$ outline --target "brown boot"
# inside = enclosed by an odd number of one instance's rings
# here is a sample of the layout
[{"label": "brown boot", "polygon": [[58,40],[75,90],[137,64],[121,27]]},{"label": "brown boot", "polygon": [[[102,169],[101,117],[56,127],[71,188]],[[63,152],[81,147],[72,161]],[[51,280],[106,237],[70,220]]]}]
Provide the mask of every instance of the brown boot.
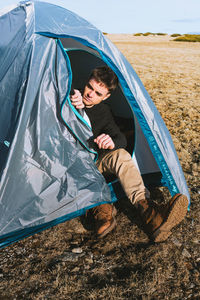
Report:
[{"label": "brown boot", "polygon": [[115,228],[116,224],[115,216],[116,216],[117,211],[115,207],[113,205],[109,204],[102,204],[102,205],[92,208],[91,211],[94,217],[95,222],[96,232],[98,237],[101,238],[105,236],[111,231]]},{"label": "brown boot", "polygon": [[188,205],[188,201],[187,197],[181,194],[177,194],[168,202],[170,203],[164,204],[159,206],[154,203],[148,199],[142,200],[135,204],[138,211],[143,224],[144,231],[148,236],[151,241],[157,242],[161,242],[166,240],[171,234],[171,229],[180,223],[184,218],[187,212]]}]

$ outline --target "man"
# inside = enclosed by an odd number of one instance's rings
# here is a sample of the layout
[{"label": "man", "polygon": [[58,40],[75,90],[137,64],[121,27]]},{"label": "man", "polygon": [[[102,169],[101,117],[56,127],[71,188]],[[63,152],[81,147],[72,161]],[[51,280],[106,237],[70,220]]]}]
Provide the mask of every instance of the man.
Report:
[{"label": "man", "polygon": [[[182,221],[187,212],[188,201],[186,196],[179,194],[175,195],[168,203],[159,207],[149,199],[149,192],[145,187],[141,176],[134,164],[130,154],[125,150],[126,146],[126,141],[125,137],[120,131],[118,127],[115,123],[108,105],[104,104],[104,101],[109,98],[112,92],[118,86],[118,79],[114,72],[107,66],[105,66],[94,69],[85,87],[82,96],[79,90],[75,90],[75,94],[71,98],[72,105],[79,109],[84,109],[90,121],[94,137],[93,141],[97,148],[99,155],[97,162],[97,167],[101,173],[113,174],[117,176],[128,198],[135,207],[142,222],[144,231],[148,236],[151,241],[158,242],[166,240],[171,233],[171,229]],[[111,204],[103,204],[92,209],[96,225],[96,232],[99,237],[103,237],[111,231],[116,225],[115,217],[116,213],[115,207]]]}]

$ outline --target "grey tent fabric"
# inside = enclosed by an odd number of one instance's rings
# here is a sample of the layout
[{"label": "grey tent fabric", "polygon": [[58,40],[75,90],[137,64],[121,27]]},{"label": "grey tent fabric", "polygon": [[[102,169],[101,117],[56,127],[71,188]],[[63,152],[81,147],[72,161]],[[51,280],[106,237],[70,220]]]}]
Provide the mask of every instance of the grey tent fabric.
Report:
[{"label": "grey tent fabric", "polygon": [[80,122],[66,101],[62,114],[69,127],[60,120],[61,105],[65,99],[68,92],[69,76],[66,61],[61,49],[56,40],[37,35],[33,36],[34,32],[33,13],[28,20],[26,6],[22,5],[9,12],[9,16],[0,19],[4,31],[10,33],[10,37],[5,33],[1,39],[1,89],[0,101],[1,105],[0,115],[1,145],[6,141],[10,145],[2,163],[0,187],[0,233],[2,238],[11,232],[41,225],[56,219],[102,202],[111,201],[110,190],[103,177],[98,171],[89,151],[80,143],[76,136],[87,146],[87,140],[93,133]]},{"label": "grey tent fabric", "polygon": [[[78,78],[80,74],[72,74],[73,64],[73,59],[70,55],[70,50],[78,48],[93,55],[95,60],[80,59],[80,64],[85,69],[100,59],[99,63],[107,64],[114,70],[119,79],[120,87],[115,95],[115,99],[109,100],[115,115],[119,117],[126,117],[134,120],[136,139],[133,151],[133,157],[138,165],[141,174],[157,172],[161,175],[160,184],[167,186],[172,196],[179,192],[184,194],[189,198],[186,182],[169,133],[161,117],[137,75],[120,51],[95,27],[77,15],[63,8],[48,3],[29,1],[22,1],[16,6],[0,11],[0,29],[2,33],[0,43],[0,102],[1,106],[0,113],[0,246],[5,246],[19,239],[84,213],[86,209],[107,202],[112,202],[117,200],[112,183],[108,185],[96,167],[87,141],[92,135],[91,129],[71,105],[69,95],[73,76]],[[65,41],[69,41],[70,49],[64,49]]]}]

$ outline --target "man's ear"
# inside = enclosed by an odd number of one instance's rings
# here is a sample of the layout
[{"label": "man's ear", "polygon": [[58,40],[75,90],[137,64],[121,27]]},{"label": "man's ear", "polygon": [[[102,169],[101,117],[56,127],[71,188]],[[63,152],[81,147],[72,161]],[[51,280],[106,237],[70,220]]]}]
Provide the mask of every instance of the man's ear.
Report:
[{"label": "man's ear", "polygon": [[111,93],[109,93],[104,97],[103,101],[104,101],[110,97]]}]

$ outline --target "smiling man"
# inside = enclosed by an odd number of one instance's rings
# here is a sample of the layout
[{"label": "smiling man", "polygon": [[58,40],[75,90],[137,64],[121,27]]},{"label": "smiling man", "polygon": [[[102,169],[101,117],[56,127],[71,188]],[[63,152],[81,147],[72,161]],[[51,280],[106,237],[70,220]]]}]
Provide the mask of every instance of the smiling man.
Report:
[{"label": "smiling man", "polygon": [[[96,164],[99,170],[102,174],[113,174],[118,177],[121,184],[127,196],[136,209],[141,220],[144,231],[148,236],[151,241],[160,242],[166,240],[171,233],[171,229],[180,223],[186,215],[187,211],[188,201],[186,196],[179,194],[175,195],[168,203],[159,207],[150,200],[149,192],[144,185],[142,178],[132,159],[130,154],[126,150],[127,141],[125,137],[116,124],[109,108],[104,102],[116,88],[118,84],[118,79],[114,72],[106,66],[94,69],[83,91],[83,96],[77,89],[71,97],[72,104],[77,109],[84,109],[90,121],[93,133],[93,142],[96,146],[99,156]],[[110,204],[104,204],[91,209],[96,223],[95,229],[98,237],[103,237],[111,231],[116,225],[116,210],[114,206]]]}]

